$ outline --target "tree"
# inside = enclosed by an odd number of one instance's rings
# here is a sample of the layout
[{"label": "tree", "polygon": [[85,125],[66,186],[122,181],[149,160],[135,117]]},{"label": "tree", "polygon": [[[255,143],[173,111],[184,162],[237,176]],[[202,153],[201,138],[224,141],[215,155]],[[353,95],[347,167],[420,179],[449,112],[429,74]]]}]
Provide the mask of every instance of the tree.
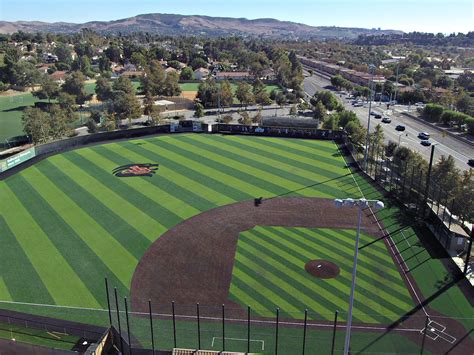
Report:
[{"label": "tree", "polygon": [[227,80],[225,80],[220,83],[220,105],[223,107],[228,107],[232,105],[233,101],[233,95],[232,88],[230,84]]},{"label": "tree", "polygon": [[322,128],[324,129],[328,129],[333,130],[338,129],[339,126],[338,117],[336,114],[330,114],[332,115],[327,115],[323,122]]},{"label": "tree", "polygon": [[290,113],[289,111],[290,116],[296,117],[297,115],[297,110],[296,105],[292,105],[290,109]]},{"label": "tree", "polygon": [[50,124],[51,124],[48,114],[40,109],[36,108],[29,107],[23,111],[22,120],[23,128],[25,133],[30,136],[34,144],[44,143],[48,141],[49,137]]},{"label": "tree", "polygon": [[238,123],[245,125],[250,125],[252,124],[252,120],[250,117],[249,113],[246,111],[239,111],[239,115],[242,116],[238,119]]},{"label": "tree", "polygon": [[184,67],[181,71],[180,76],[180,80],[192,80],[194,75],[192,68],[188,67]]},{"label": "tree", "polygon": [[205,68],[207,68],[207,64],[208,64],[203,58],[197,57],[192,60],[189,65],[191,66],[193,70],[195,70],[202,67]]},{"label": "tree", "polygon": [[67,111],[63,109],[58,105],[52,105],[49,110],[50,122],[50,129],[48,133],[49,137],[53,139],[59,139],[72,132],[71,124],[75,119],[74,115],[70,115]]},{"label": "tree", "polygon": [[451,155],[446,158],[443,154],[438,162],[433,166],[432,179],[440,190],[447,194],[448,196],[452,196],[459,185],[460,172],[455,166],[455,162],[453,157]]},{"label": "tree", "polygon": [[272,102],[272,100],[266,90],[263,90],[255,94],[255,102],[260,105],[265,106],[270,105]]},{"label": "tree", "polygon": [[474,116],[474,98],[469,96],[467,93],[463,92],[458,97],[456,101],[456,108],[460,111],[468,115]]},{"label": "tree", "polygon": [[378,123],[375,127],[375,128],[374,132],[370,133],[370,134],[369,138],[372,145],[378,146],[382,144],[384,139],[384,134],[382,126],[379,124]]},{"label": "tree", "polygon": [[339,106],[341,106],[337,99],[336,98],[330,91],[325,90],[317,92],[313,97],[312,97],[310,101],[313,106],[314,106],[319,102],[320,102],[330,111],[336,110]]},{"label": "tree", "polygon": [[166,75],[163,89],[162,94],[166,96],[179,96],[181,92],[181,89],[179,85],[179,75],[175,72],[171,72]]},{"label": "tree", "polygon": [[331,77],[331,84],[339,90],[340,90],[343,85],[345,81],[345,80],[341,75],[337,74],[337,75]]},{"label": "tree", "polygon": [[344,111],[342,111],[338,113],[339,123],[340,127],[341,127],[345,128],[348,123],[354,121],[358,121],[358,118],[356,114],[352,111],[342,110]]},{"label": "tree", "polygon": [[127,94],[131,94],[133,95],[135,94],[135,90],[132,83],[130,79],[124,76],[121,76],[115,80],[112,86],[112,88],[114,92],[121,91]]},{"label": "tree", "polygon": [[149,116],[149,118],[155,106],[154,105],[154,100],[152,95],[148,92],[147,92],[143,101],[144,109],[144,114]]},{"label": "tree", "polygon": [[252,117],[251,116],[252,123],[260,125],[262,122],[262,117],[261,110],[258,110],[256,114]]},{"label": "tree", "polygon": [[150,66],[145,68],[145,75],[140,78],[141,84],[141,88],[142,86],[144,92],[150,92],[154,96],[163,94],[164,90],[166,74],[163,69],[159,61],[154,60],[150,64]]},{"label": "tree", "polygon": [[129,126],[132,120],[140,117],[142,113],[140,104],[138,100],[134,94],[121,91],[115,91],[112,103],[112,112],[114,116],[117,121],[128,119]]},{"label": "tree", "polygon": [[218,99],[218,90],[217,85],[215,81],[211,79],[207,79],[207,80],[201,83],[198,87],[197,99],[201,102],[204,107],[209,108],[213,107],[217,107]]},{"label": "tree", "polygon": [[456,202],[453,207],[454,207],[453,212],[458,215],[462,217],[465,221],[470,221],[474,220],[474,181],[471,168],[469,171],[463,171],[463,172],[459,179],[460,179],[456,190],[454,199]]},{"label": "tree", "polygon": [[58,58],[58,62],[63,64],[70,65],[72,62],[71,49],[66,45],[62,43],[60,43],[55,47],[54,52],[55,54]]},{"label": "tree", "polygon": [[23,60],[14,64],[13,66],[11,83],[18,86],[23,87],[28,87],[32,86],[40,81],[41,77],[41,73],[37,70],[33,63]]},{"label": "tree", "polygon": [[246,109],[248,105],[255,103],[253,92],[252,94],[252,89],[251,85],[245,82],[239,82],[235,94],[236,98],[240,101],[241,105],[245,106]]},{"label": "tree", "polygon": [[85,79],[84,75],[79,71],[75,71],[65,79],[65,82],[62,87],[62,90],[66,93],[74,96],[77,104],[82,105],[86,100],[87,96],[84,85]]},{"label": "tree", "polygon": [[39,99],[43,99],[41,100],[47,99],[49,103],[51,103],[51,99],[55,99],[59,96],[60,88],[58,84],[47,75],[44,75],[41,80],[40,82],[41,88],[38,90],[32,92],[33,96],[37,97]]},{"label": "tree", "polygon": [[204,106],[200,103],[196,103],[195,106],[195,111],[193,116],[196,118],[200,118],[204,116]]},{"label": "tree", "polygon": [[121,59],[121,52],[120,48],[115,45],[111,45],[105,50],[105,54],[110,61],[117,63],[119,63]]},{"label": "tree", "polygon": [[444,110],[443,106],[431,103],[427,104],[426,104],[423,110],[423,116],[427,119],[433,122],[437,122],[439,121]]},{"label": "tree", "polygon": [[425,79],[421,79],[419,83],[420,87],[427,89],[431,89],[432,87],[432,83],[429,79],[423,78]]},{"label": "tree", "polygon": [[320,101],[319,101],[314,105],[313,110],[313,117],[320,120],[320,121],[324,121],[327,115],[327,110],[323,103]]},{"label": "tree", "polygon": [[160,112],[156,106],[153,106],[149,116],[149,118],[148,120],[152,126],[158,125],[162,123],[162,118]]},{"label": "tree", "polygon": [[345,126],[345,130],[348,135],[350,138],[351,142],[360,146],[365,145],[366,134],[366,130],[360,123],[360,121],[356,120],[358,121],[351,121]]},{"label": "tree", "polygon": [[105,101],[112,99],[113,94],[112,92],[112,88],[109,81],[106,79],[102,77],[101,77],[96,80],[95,94],[96,92],[97,99],[104,102]]},{"label": "tree", "polygon": [[61,92],[58,97],[58,102],[60,106],[63,110],[65,110],[70,114],[72,114],[76,108],[75,107],[76,101],[75,96],[68,94],[64,92]]},{"label": "tree", "polygon": [[147,62],[145,57],[142,53],[138,52],[135,52],[131,55],[130,62],[133,64],[138,67],[143,68],[146,66]]}]

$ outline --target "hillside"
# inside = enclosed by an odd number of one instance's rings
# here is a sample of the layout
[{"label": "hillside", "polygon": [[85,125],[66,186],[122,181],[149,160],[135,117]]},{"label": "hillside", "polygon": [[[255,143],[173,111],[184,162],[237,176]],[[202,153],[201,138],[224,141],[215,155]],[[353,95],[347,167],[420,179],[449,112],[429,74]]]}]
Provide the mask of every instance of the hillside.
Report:
[{"label": "hillside", "polygon": [[14,22],[0,21],[0,33],[12,33],[18,31],[37,32],[73,33],[85,28],[89,28],[101,33],[128,33],[141,31],[165,35],[191,35],[222,36],[236,35],[245,36],[255,36],[269,38],[307,39],[312,38],[344,38],[351,39],[361,35],[387,34],[402,33],[401,31],[335,27],[311,26],[299,23],[265,18],[250,20],[244,18],[214,17],[194,15],[190,16],[170,14],[156,14],[137,15],[133,17],[111,21],[94,21],[80,24],[61,22],[50,23],[37,21],[20,21]]}]

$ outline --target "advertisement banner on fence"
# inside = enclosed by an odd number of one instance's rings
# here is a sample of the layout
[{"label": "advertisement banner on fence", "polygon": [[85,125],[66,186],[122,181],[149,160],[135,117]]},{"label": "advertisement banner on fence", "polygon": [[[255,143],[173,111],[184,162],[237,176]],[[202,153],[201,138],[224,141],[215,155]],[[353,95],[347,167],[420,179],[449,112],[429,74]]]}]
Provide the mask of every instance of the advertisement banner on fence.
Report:
[{"label": "advertisement banner on fence", "polygon": [[8,158],[0,161],[0,172],[2,172],[12,168],[22,163],[35,157],[35,149],[36,148],[32,147]]}]

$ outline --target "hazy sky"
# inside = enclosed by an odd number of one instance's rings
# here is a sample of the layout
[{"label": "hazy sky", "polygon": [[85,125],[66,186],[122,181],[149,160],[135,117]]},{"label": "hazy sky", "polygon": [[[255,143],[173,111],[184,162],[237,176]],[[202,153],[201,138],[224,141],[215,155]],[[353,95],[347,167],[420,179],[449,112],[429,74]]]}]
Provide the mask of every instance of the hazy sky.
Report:
[{"label": "hazy sky", "polygon": [[191,14],[232,17],[243,17],[251,19],[263,17],[294,21],[316,26],[338,26],[391,29],[397,29],[407,31],[440,32],[446,33],[474,31],[474,0],[303,0],[139,0],[0,0],[0,20],[10,21],[25,20],[38,20],[51,22],[62,21],[79,23],[96,20],[111,20],[129,17],[139,14],[158,12],[191,15]]}]

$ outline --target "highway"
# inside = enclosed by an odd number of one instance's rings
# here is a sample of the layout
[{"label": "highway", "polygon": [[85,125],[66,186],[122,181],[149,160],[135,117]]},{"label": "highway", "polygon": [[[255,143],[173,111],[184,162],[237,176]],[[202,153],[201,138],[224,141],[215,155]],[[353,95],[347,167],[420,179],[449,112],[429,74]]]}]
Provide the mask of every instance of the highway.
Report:
[{"label": "highway", "polygon": [[[467,163],[468,159],[474,159],[474,147],[448,135],[443,136],[442,132],[406,116],[400,113],[407,110],[407,106],[399,105],[395,106],[395,110],[386,111],[386,104],[372,102],[372,111],[391,118],[392,122],[387,124],[381,122],[381,119],[370,118],[370,129],[371,133],[379,122],[383,129],[385,137],[385,142],[392,141],[396,143],[409,148],[422,154],[425,159],[429,162],[431,150],[431,146],[427,147],[420,144],[421,140],[417,137],[419,132],[428,132],[431,136],[430,140],[435,147],[434,162],[436,163],[442,155],[451,155],[455,160],[457,168],[468,171],[469,167]],[[303,84],[305,92],[312,97],[316,91],[327,90],[327,87],[331,85],[328,77],[314,73],[310,76],[305,70],[305,78]],[[353,107],[350,101],[343,96],[338,96],[337,93],[333,92],[343,104],[346,109],[354,111],[357,115],[364,127],[367,127],[368,117],[368,103],[366,102],[363,107]],[[407,129],[403,132],[399,132],[394,128],[399,124],[404,125]],[[415,109],[412,105],[411,112]]]}]

